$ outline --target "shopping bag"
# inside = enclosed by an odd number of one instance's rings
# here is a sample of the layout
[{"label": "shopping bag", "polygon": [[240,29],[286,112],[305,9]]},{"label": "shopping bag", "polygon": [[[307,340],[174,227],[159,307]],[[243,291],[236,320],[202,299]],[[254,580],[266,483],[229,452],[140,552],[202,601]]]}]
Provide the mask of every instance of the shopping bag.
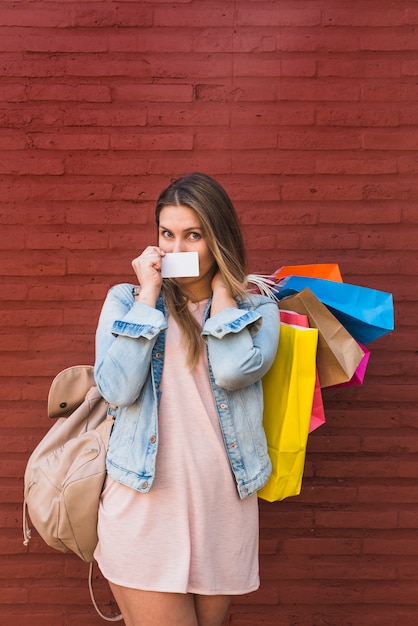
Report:
[{"label": "shopping bag", "polygon": [[341,283],[329,280],[299,276],[290,276],[282,279],[275,289],[276,296],[280,299],[291,294],[297,293],[308,287],[315,295],[338,319],[355,339],[364,344],[378,338],[394,329],[394,314],[392,294],[368,288],[347,283]]},{"label": "shopping bag", "polygon": [[317,364],[319,379],[321,387],[329,387],[351,380],[364,355],[364,353],[357,342],[322,302],[306,287],[300,292],[279,301],[279,309],[291,309],[308,316],[310,327],[317,328],[319,332],[317,356]]},{"label": "shopping bag", "polygon": [[[312,408],[309,427],[309,433],[313,432],[317,428],[325,423],[325,413],[324,409],[321,389],[319,379],[318,373],[316,370],[316,376]],[[281,323],[284,323],[298,325],[304,327],[309,327],[309,321],[307,316],[294,311],[280,310],[280,319]]]},{"label": "shopping bag", "polygon": [[363,384],[366,371],[370,355],[370,351],[367,347],[362,344],[358,342],[360,347],[364,351],[364,356],[356,370],[353,376],[349,381],[334,386],[336,387],[354,386]]},{"label": "shopping bag", "polygon": [[340,270],[338,264],[334,263],[330,264],[309,264],[305,265],[283,266],[274,272],[272,276],[277,280],[280,280],[281,278],[293,275],[311,277],[322,278],[339,282],[343,282]]},{"label": "shopping bag", "polygon": [[273,467],[271,476],[265,486],[257,492],[259,497],[271,502],[300,494],[305,461],[306,449],[316,375],[316,353],[318,334],[317,329],[304,328],[281,323],[279,346],[274,363],[262,380],[264,396],[264,406],[263,423],[266,434],[270,459]]}]

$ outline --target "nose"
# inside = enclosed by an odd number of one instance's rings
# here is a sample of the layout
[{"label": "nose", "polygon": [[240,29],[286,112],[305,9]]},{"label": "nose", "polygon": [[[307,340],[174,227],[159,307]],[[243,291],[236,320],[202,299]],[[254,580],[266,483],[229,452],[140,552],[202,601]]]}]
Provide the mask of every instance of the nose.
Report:
[{"label": "nose", "polygon": [[185,250],[184,242],[179,238],[177,238],[174,242],[172,252],[184,252]]}]

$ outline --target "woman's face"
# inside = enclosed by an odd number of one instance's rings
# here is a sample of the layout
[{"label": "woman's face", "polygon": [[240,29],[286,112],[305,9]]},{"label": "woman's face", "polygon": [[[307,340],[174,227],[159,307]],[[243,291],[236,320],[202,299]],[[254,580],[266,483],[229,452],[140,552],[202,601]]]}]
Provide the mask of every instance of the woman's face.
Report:
[{"label": "woman's face", "polygon": [[158,245],[166,252],[189,252],[194,251],[198,252],[199,262],[199,277],[193,277],[177,278],[176,281],[185,288],[193,287],[192,291],[196,294],[196,287],[200,293],[207,292],[201,297],[207,297],[210,293],[211,282],[217,268],[215,260],[205,237],[200,219],[194,210],[186,206],[165,206],[160,212]]}]

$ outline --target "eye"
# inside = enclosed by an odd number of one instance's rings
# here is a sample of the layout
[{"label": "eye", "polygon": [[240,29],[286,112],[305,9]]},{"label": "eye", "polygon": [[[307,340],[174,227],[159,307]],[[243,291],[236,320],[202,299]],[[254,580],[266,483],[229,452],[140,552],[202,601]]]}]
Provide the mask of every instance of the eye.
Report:
[{"label": "eye", "polygon": [[200,238],[201,240],[201,234],[197,232],[192,232],[188,234],[188,238],[193,241],[198,241]]},{"label": "eye", "polygon": [[169,238],[173,237],[173,235],[171,231],[167,230],[161,230],[161,236],[164,238]]}]

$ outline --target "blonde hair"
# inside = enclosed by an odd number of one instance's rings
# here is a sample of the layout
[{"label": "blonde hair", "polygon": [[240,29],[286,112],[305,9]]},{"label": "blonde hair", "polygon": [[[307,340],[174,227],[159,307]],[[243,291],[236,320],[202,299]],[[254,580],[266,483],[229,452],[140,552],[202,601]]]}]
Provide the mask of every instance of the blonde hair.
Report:
[{"label": "blonde hair", "polygon": [[[217,266],[234,297],[239,300],[245,296],[246,264],[246,256],[243,239],[237,214],[229,197],[221,185],[212,178],[204,174],[195,172],[173,181],[168,188],[163,191],[157,200],[155,217],[158,229],[161,210],[167,206],[185,206],[195,211],[201,222],[204,236],[215,259]],[[198,359],[201,348],[201,329],[188,308],[188,298],[186,293],[174,279],[163,279],[163,292],[166,304],[170,312],[176,320],[188,344],[188,364],[192,369]]]}]

